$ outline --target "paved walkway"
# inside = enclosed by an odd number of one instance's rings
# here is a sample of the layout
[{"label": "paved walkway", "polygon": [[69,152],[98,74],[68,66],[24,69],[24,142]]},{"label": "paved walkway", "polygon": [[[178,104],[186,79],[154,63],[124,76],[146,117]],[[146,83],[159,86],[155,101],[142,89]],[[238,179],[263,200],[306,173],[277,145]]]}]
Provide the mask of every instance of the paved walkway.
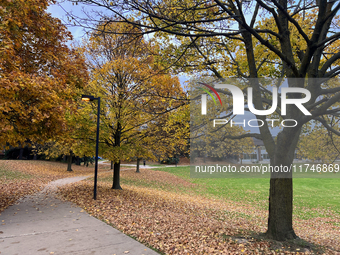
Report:
[{"label": "paved walkway", "polygon": [[69,202],[64,202],[54,197],[54,192],[57,186],[79,181],[88,177],[75,177],[63,179],[52,182],[42,191],[33,196],[27,197],[18,201],[18,203],[8,208],[0,214],[0,255],[38,255],[43,254],[66,255],[70,254],[75,255],[90,255],[94,254],[101,255],[125,254],[140,255],[156,255],[157,253],[131,238],[101,221],[91,216],[80,208]]}]

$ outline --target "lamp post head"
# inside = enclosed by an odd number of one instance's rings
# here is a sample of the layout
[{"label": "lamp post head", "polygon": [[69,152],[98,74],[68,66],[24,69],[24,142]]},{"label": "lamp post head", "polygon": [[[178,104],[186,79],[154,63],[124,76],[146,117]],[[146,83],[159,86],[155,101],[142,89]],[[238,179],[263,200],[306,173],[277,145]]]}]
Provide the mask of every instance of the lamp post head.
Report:
[{"label": "lamp post head", "polygon": [[94,96],[88,95],[82,95],[82,101],[93,101],[95,99]]}]

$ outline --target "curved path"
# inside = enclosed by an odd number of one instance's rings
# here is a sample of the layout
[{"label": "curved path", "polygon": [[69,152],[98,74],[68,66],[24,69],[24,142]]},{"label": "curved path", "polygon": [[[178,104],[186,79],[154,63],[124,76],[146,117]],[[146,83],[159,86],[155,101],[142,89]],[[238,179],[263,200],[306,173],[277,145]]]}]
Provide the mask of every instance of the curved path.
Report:
[{"label": "curved path", "polygon": [[79,181],[88,178],[88,176],[75,177],[62,179],[51,182],[40,192],[32,196],[29,196],[19,200],[17,204],[8,207],[5,211],[0,214],[0,255],[38,255],[43,254],[66,255],[70,254],[75,255],[110,255],[117,254],[156,255],[157,253],[119,231],[99,220],[91,216],[79,207],[69,202],[62,201],[56,198],[54,194],[57,187],[66,184]]}]

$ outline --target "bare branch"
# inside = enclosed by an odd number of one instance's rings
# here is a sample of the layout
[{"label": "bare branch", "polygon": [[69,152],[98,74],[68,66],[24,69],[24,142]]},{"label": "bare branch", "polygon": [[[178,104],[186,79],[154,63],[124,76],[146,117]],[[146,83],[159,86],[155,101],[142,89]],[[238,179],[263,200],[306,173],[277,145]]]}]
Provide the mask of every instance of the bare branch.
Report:
[{"label": "bare branch", "polygon": [[306,123],[312,119],[316,119],[318,117],[325,114],[323,113],[334,104],[338,102],[340,99],[340,91],[333,96],[333,97],[329,99],[319,107],[315,109],[315,110],[311,112],[312,114],[312,116],[305,116],[302,118],[302,122],[305,123]]},{"label": "bare branch", "polygon": [[[264,45],[270,50],[274,53],[286,63],[292,70],[296,76],[297,77],[299,77],[299,72],[294,63],[290,61],[288,57],[270,43],[259,35],[254,29],[250,27],[236,16],[233,18],[244,28],[249,32]],[[222,9],[230,15],[234,16],[231,10],[227,9],[225,5],[226,4],[224,4],[218,0],[214,0]]]},{"label": "bare branch", "polygon": [[252,18],[250,25],[251,28],[253,28],[258,14],[259,8],[259,4],[257,1],[255,8]]},{"label": "bare branch", "polygon": [[322,41],[317,44],[316,47],[321,47],[325,44],[330,41],[335,41],[340,38],[340,33],[337,33],[331,36],[326,38]]},{"label": "bare branch", "polygon": [[326,61],[322,67],[319,72],[319,76],[322,77],[324,76],[327,70],[336,60],[340,59],[340,52],[339,52],[335,54],[330,58]]},{"label": "bare branch", "polygon": [[340,136],[340,132],[337,130],[336,130],[327,124],[329,123],[325,122],[327,121],[319,117],[318,117],[314,119],[318,121],[327,129],[327,130],[339,136]]},{"label": "bare branch", "polygon": [[272,0],[272,1],[277,7],[287,18],[297,29],[298,31],[304,39],[309,46],[310,42],[310,41],[307,35],[303,30],[297,21],[291,17],[287,11],[275,0]]},{"label": "bare branch", "polygon": [[336,93],[340,91],[340,87],[336,87],[336,88],[327,89],[323,89],[320,91],[320,95],[331,94]]}]

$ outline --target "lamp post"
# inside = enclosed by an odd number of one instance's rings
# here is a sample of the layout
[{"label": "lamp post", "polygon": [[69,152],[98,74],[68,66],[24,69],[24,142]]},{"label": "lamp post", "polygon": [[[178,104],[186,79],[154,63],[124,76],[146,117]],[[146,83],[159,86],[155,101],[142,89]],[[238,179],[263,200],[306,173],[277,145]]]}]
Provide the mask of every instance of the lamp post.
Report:
[{"label": "lamp post", "polygon": [[95,163],[95,167],[94,186],[94,195],[93,199],[96,200],[97,196],[97,184],[98,166],[98,153],[99,135],[99,131],[100,113],[100,97],[96,98],[94,96],[88,95],[82,95],[82,101],[89,101],[98,100],[97,120],[96,141],[96,152]]}]

